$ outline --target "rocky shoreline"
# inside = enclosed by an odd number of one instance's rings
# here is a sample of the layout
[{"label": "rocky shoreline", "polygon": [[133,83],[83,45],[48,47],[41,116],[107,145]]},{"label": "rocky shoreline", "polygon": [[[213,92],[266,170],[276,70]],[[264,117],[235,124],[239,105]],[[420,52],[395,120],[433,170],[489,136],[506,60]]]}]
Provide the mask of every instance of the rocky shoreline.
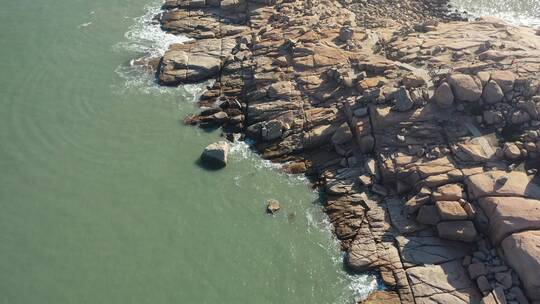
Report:
[{"label": "rocky shoreline", "polygon": [[184,120],[201,128],[221,127],[230,140],[236,132],[255,142],[263,158],[282,163],[286,172],[311,176],[325,199],[324,208],[346,253],[345,264],[353,272],[378,271],[388,290],[373,293],[364,303],[540,303],[540,185],[537,174],[540,162],[540,33],[531,28],[515,27],[490,17],[468,22],[452,12],[445,1],[396,1],[304,0],[167,0],[164,5],[165,12],[157,17],[165,31],[194,38],[191,42],[171,46],[160,61],[156,71],[160,84],[170,86],[216,79],[200,99],[201,112]]}]

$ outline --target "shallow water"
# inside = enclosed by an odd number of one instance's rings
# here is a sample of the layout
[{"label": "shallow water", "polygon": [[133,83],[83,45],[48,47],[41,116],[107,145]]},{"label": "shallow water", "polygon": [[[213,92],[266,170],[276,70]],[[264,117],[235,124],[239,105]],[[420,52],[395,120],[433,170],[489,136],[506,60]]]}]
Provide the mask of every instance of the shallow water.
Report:
[{"label": "shallow water", "polygon": [[[0,12],[0,230],[0,303],[18,304],[41,303],[115,303],[348,303],[376,286],[372,276],[349,276],[342,270],[340,253],[329,232],[315,194],[302,179],[281,174],[256,157],[243,145],[234,146],[230,167],[218,172],[208,172],[195,165],[202,147],[216,140],[219,134],[182,126],[179,119],[196,110],[193,102],[204,86],[191,86],[175,89],[156,87],[150,73],[129,63],[136,57],[163,52],[168,43],[179,42],[181,38],[165,35],[148,22],[157,5],[149,0],[20,0],[3,2]],[[265,201],[271,198],[280,200],[284,209],[275,218],[264,214]]]},{"label": "shallow water", "polygon": [[475,17],[484,16],[495,16],[517,25],[540,26],[540,1],[536,0],[451,0],[452,3],[455,8],[466,11]]}]

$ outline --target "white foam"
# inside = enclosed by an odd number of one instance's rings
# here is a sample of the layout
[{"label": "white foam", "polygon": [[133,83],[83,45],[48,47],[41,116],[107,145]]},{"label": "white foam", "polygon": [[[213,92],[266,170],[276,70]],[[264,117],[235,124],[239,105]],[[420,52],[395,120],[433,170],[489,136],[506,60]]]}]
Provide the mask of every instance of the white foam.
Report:
[{"label": "white foam", "polygon": [[85,23],[78,25],[77,29],[78,27],[79,29],[87,27],[91,25],[92,24],[91,20],[90,22]]},{"label": "white foam", "polygon": [[126,89],[136,89],[148,94],[177,94],[189,101],[196,101],[208,83],[181,86],[177,88],[171,88],[157,85],[154,73],[146,66],[139,63],[162,57],[172,44],[181,43],[191,40],[185,36],[170,34],[162,30],[159,23],[153,18],[162,12],[161,8],[162,2],[157,0],[145,7],[146,13],[140,17],[133,18],[133,24],[125,34],[125,40],[113,46],[113,50],[124,53],[127,51],[135,53],[133,56],[138,58],[116,67],[115,71],[125,82],[121,88],[116,88],[119,93],[124,93]]},{"label": "white foam", "polygon": [[163,31],[159,23],[155,19],[154,21],[155,16],[163,12],[161,8],[161,1],[155,1],[153,4],[146,7],[146,13],[140,17],[134,18],[135,23],[124,35],[128,42],[119,43],[118,47],[142,54],[147,58],[158,58],[164,55],[164,54],[172,44],[181,43],[191,40],[190,38],[182,35],[176,35]]}]

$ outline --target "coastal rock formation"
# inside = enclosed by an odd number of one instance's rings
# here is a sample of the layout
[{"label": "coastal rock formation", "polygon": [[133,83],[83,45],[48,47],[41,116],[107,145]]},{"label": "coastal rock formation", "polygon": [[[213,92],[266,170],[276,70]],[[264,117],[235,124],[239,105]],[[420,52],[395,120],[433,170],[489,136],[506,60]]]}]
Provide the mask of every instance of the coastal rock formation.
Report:
[{"label": "coastal rock formation", "polygon": [[[540,166],[540,36],[531,28],[512,26],[498,19],[484,18],[468,22],[450,14],[444,1],[408,0],[397,10],[392,1],[298,0],[294,1],[168,0],[158,18],[164,30],[196,39],[184,44],[172,45],[162,58],[157,73],[160,83],[170,85],[216,79],[200,98],[201,113],[185,119],[187,123],[205,128],[220,126],[227,135],[237,133],[254,142],[254,148],[266,159],[283,164],[286,172],[307,174],[314,179],[324,198],[324,209],[345,252],[345,264],[352,272],[377,271],[390,292],[378,292],[368,298],[366,303],[534,303],[539,301],[540,187],[538,172]],[[208,149],[225,165],[228,149],[224,145]]]},{"label": "coastal rock formation", "polygon": [[226,166],[228,161],[228,156],[230,149],[229,144],[225,141],[220,141],[215,143],[208,145],[204,150],[201,156],[201,160],[203,164],[207,167],[212,168],[221,168]]}]

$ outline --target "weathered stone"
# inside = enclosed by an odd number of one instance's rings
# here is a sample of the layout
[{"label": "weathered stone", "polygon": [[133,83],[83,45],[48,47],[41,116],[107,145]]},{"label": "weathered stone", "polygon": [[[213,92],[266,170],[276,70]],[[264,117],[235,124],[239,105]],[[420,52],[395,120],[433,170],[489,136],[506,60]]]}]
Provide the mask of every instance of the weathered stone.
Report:
[{"label": "weathered stone", "polygon": [[439,213],[441,220],[445,221],[448,220],[465,220],[469,218],[467,213],[458,201],[439,201],[435,204]]},{"label": "weathered stone", "polygon": [[516,77],[516,76],[513,72],[509,71],[496,71],[491,73],[491,80],[492,80],[498,84],[504,93],[506,93],[513,90],[514,84]]},{"label": "weathered stone", "polygon": [[437,224],[437,229],[440,237],[444,239],[466,242],[470,242],[474,241],[477,235],[477,232],[474,225],[471,221],[451,221],[449,222],[441,222]]},{"label": "weathered stone", "polygon": [[480,296],[473,283],[469,278],[465,270],[459,261],[452,261],[440,265],[422,266],[410,268],[406,270],[411,286],[417,304],[447,303],[466,304],[478,304],[480,301]]},{"label": "weathered stone", "polygon": [[368,225],[363,223],[352,243],[350,248],[345,257],[345,263],[348,268],[356,272],[364,272],[373,269],[377,265],[379,258],[377,251],[377,247],[374,240]]},{"label": "weathered stone", "polygon": [[221,141],[208,145],[204,150],[201,156],[201,160],[204,165],[210,168],[217,168],[226,167],[228,160],[228,156],[230,148],[228,143],[225,141]]},{"label": "weathered stone", "polygon": [[280,204],[277,200],[273,199],[271,199],[267,201],[267,208],[266,206],[267,213],[272,214],[274,214],[278,212],[281,208]]},{"label": "weathered stone", "polygon": [[353,137],[351,130],[347,123],[345,123],[340,126],[332,136],[331,139],[332,143],[335,145],[343,144],[351,141]]},{"label": "weathered stone", "polygon": [[474,263],[468,266],[468,272],[471,279],[476,279],[481,276],[484,276],[488,274],[488,271],[485,264],[483,263]]},{"label": "weathered stone", "polygon": [[456,98],[462,101],[466,101],[470,102],[477,101],[481,97],[482,93],[482,89],[472,76],[464,74],[453,74],[448,77],[448,82],[452,88],[454,94]]},{"label": "weathered stone", "polygon": [[502,90],[498,84],[494,81],[489,81],[485,87],[484,88],[482,95],[483,100],[487,103],[489,104],[493,104],[498,103],[502,101],[504,97],[504,94]]},{"label": "weathered stone", "polygon": [[483,173],[472,175],[465,179],[469,193],[472,199],[476,199],[488,196],[498,196],[507,197],[511,196],[540,199],[540,186],[530,181],[529,177],[525,173],[514,171],[510,173],[502,171],[491,171]]},{"label": "weathered stone", "polygon": [[531,300],[536,301],[540,301],[540,276],[538,275],[540,272],[540,231],[524,231],[512,235],[503,240],[501,244],[505,256],[510,266],[517,271],[524,286],[526,293]]},{"label": "weathered stone", "polygon": [[517,197],[486,197],[478,200],[478,203],[485,213],[489,220],[489,236],[492,242],[497,245],[505,238],[510,235],[517,232],[529,230],[540,230],[540,200],[528,199]]},{"label": "weathered stone", "polygon": [[403,262],[412,265],[416,265],[439,264],[462,258],[472,253],[473,247],[465,243],[440,239],[440,238],[433,236],[420,237],[408,236],[398,236],[396,238]]},{"label": "weathered stone", "polygon": [[434,97],[434,99],[438,106],[445,108],[452,106],[454,99],[454,95],[450,86],[448,83],[444,82],[439,86],[435,92]]},{"label": "weathered stone", "polygon": [[283,125],[281,121],[277,120],[270,120],[262,125],[261,132],[262,139],[265,141],[269,141],[276,140],[276,139],[281,138],[283,131]]},{"label": "weathered stone", "polygon": [[428,225],[436,225],[441,221],[439,213],[436,207],[431,205],[424,205],[419,209],[418,214],[416,220],[421,223]]},{"label": "weathered stone", "polygon": [[436,189],[432,194],[432,200],[435,201],[456,201],[460,199],[464,198],[463,190],[461,186],[458,184],[447,184]]},{"label": "weathered stone", "polygon": [[398,92],[394,94],[395,102],[395,104],[394,109],[399,112],[404,112],[408,111],[412,109],[414,105],[414,102],[411,97],[409,93],[405,88],[406,87],[401,87]]}]

